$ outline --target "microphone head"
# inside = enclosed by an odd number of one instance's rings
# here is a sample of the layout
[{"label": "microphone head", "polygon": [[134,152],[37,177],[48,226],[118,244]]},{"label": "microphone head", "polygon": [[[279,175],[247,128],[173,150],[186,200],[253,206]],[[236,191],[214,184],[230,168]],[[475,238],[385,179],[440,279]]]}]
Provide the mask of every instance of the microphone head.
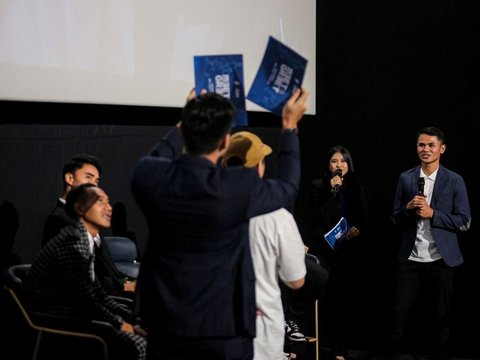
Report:
[{"label": "microphone head", "polygon": [[[332,177],[332,178],[336,176],[342,177],[342,170],[340,169],[336,169],[333,174]],[[335,197],[338,191],[339,191],[340,185],[338,184],[333,187],[333,193]]]}]

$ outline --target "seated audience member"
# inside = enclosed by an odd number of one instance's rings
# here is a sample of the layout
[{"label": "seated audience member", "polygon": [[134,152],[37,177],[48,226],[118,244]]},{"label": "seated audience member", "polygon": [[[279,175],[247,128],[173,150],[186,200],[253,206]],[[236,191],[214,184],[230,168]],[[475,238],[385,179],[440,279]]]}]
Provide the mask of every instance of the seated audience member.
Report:
[{"label": "seated audience member", "polygon": [[86,183],[73,188],[67,195],[65,212],[73,220],[73,224],[62,228],[58,235],[49,240],[33,260],[26,283],[32,302],[32,306],[35,311],[48,315],[84,320],[99,320],[108,322],[113,325],[117,342],[115,347],[123,359],[146,359],[146,347],[145,332],[136,324],[137,320],[130,308],[108,296],[98,279],[94,270],[95,248],[95,239],[99,237],[99,230],[110,227],[111,209],[108,197],[103,190],[92,184]]},{"label": "seated audience member", "polygon": [[[254,341],[254,360],[280,360],[289,358],[289,354],[284,354],[284,318],[279,279],[286,285],[293,289],[299,289],[304,285],[306,271],[304,257],[304,245],[293,217],[288,211],[283,208],[269,213],[251,218],[249,224],[249,235],[251,252],[256,278],[255,288],[257,313],[256,326],[257,335]],[[271,154],[272,150],[269,146],[263,143],[259,137],[252,133],[243,131],[232,135],[230,144],[223,158],[225,166],[242,166],[257,171],[260,177],[263,177],[265,170],[265,156]]]},{"label": "seated audience member", "polygon": [[[302,342],[306,341],[303,331],[307,314],[312,312],[314,308],[314,301],[322,299],[326,291],[329,279],[329,268],[318,257],[314,256],[305,255],[305,263],[307,271],[305,279],[305,284],[299,291],[293,291],[286,286],[282,286],[282,298],[284,302],[285,316],[285,331],[287,339],[294,342]],[[308,251],[307,246],[304,251]]]},{"label": "seated audience member", "polygon": [[[98,185],[100,181],[100,177],[102,169],[98,159],[94,156],[87,154],[78,154],[73,156],[64,164],[62,173],[64,189],[62,195],[57,201],[57,205],[49,215],[45,223],[42,242],[43,247],[51,238],[57,235],[64,226],[71,225],[76,222],[65,213],[65,200],[72,187],[87,183]],[[135,286],[135,282],[128,280],[127,276],[119,271],[116,267],[106,246],[102,246],[100,237],[95,243],[96,248],[95,267],[96,275],[106,291],[112,295],[132,297]]]}]

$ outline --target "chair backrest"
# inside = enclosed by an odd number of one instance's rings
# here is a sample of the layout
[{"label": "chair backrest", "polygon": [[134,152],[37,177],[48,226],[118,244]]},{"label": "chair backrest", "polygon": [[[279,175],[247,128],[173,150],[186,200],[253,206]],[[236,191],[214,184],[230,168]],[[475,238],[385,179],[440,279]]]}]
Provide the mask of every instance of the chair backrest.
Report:
[{"label": "chair backrest", "polygon": [[137,257],[137,249],[136,245],[132,240],[125,237],[109,236],[102,238],[102,245],[107,246],[113,261],[116,265],[117,269],[131,278],[136,279],[139,271],[140,263],[136,261]]},{"label": "chair backrest", "polygon": [[5,284],[17,291],[21,291],[24,292],[24,282],[27,276],[27,274],[32,264],[20,264],[11,266],[5,270]]},{"label": "chair backrest", "polygon": [[[18,304],[20,307],[22,312],[26,312],[23,315],[28,317],[27,310],[28,306],[28,302],[26,298],[25,289],[25,281],[28,272],[32,264],[18,264],[9,267],[5,270],[4,277],[4,282],[7,289],[11,289],[14,293],[20,303]],[[28,318],[27,321],[31,321]]]},{"label": "chair backrest", "polygon": [[319,264],[321,263],[320,259],[316,256],[312,254],[308,253],[306,253],[306,257],[310,258],[314,263]]},{"label": "chair backrest", "polygon": [[[4,286],[6,291],[10,296],[28,327],[35,335],[36,339],[31,350],[31,359],[35,360],[40,357],[40,353],[47,358],[58,358],[55,356],[66,357],[73,359],[89,357],[93,355],[97,358],[108,360],[109,356],[109,352],[106,340],[100,336],[93,333],[75,330],[67,330],[63,327],[57,326],[52,322],[48,321],[46,317],[41,314],[37,314],[33,315],[29,308],[24,283],[31,264],[12,265],[4,271]],[[111,325],[103,322],[96,322],[99,331],[110,331]],[[42,335],[49,334],[50,338]],[[77,325],[73,321],[71,325]],[[67,325],[66,322],[61,325]]]}]

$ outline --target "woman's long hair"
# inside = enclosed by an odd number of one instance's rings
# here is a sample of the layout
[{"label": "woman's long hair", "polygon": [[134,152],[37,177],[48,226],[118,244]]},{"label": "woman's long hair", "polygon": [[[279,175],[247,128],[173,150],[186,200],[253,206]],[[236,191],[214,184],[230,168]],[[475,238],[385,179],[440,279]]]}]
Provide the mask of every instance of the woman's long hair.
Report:
[{"label": "woman's long hair", "polygon": [[332,175],[331,172],[329,168],[330,162],[331,157],[336,153],[341,153],[344,159],[347,163],[349,168],[348,171],[352,173],[354,173],[354,168],[352,158],[349,151],[343,146],[339,145],[336,145],[331,147],[327,153],[325,158],[324,161],[324,176],[329,178],[333,176]]}]

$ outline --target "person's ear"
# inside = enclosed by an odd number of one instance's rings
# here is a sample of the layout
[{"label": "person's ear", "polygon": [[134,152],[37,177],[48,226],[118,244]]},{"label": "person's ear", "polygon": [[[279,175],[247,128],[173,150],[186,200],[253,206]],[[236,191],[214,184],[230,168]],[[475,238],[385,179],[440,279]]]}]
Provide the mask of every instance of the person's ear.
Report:
[{"label": "person's ear", "polygon": [[75,203],[74,205],[74,209],[77,216],[79,217],[83,217],[84,215],[84,209],[79,203]]},{"label": "person's ear", "polygon": [[229,133],[224,136],[224,137],[221,141],[219,145],[218,150],[223,153],[227,150],[230,144],[231,137],[230,133]]},{"label": "person's ear", "polygon": [[71,172],[67,172],[64,176],[65,183],[71,186],[73,186],[74,180],[74,176]]},{"label": "person's ear", "polygon": [[446,150],[446,144],[442,144],[440,149],[440,153],[443,154]]},{"label": "person's ear", "polygon": [[262,160],[256,165],[256,169],[260,178],[263,178],[265,173],[265,164],[264,160]]}]

